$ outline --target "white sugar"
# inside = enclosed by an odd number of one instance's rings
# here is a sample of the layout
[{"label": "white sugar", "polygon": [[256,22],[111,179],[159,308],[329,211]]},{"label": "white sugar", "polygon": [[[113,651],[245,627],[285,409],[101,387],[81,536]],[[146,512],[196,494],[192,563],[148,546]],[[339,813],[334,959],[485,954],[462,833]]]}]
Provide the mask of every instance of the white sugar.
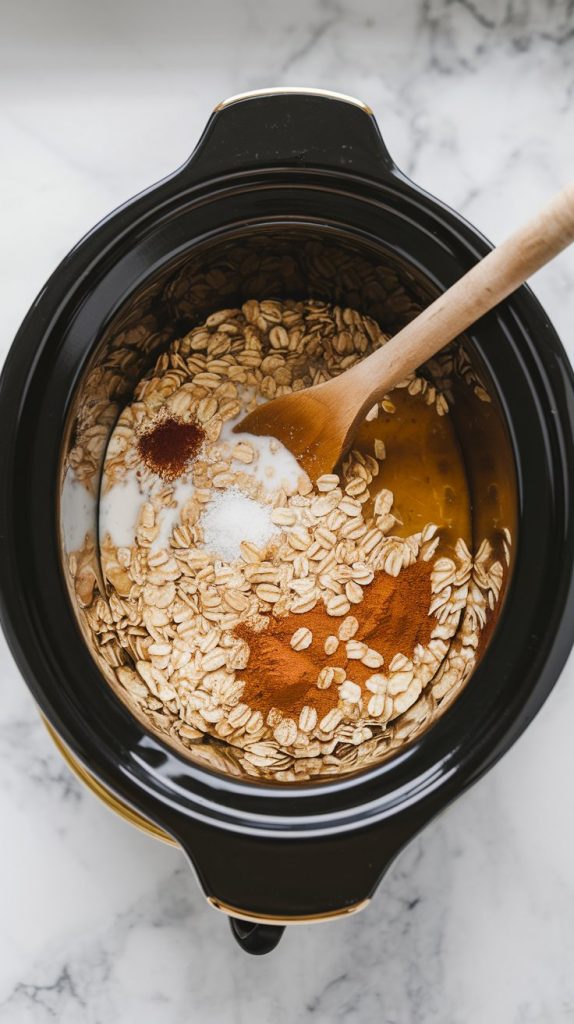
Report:
[{"label": "white sugar", "polygon": [[221,492],[215,492],[205,509],[200,521],[204,536],[204,546],[210,553],[230,562],[240,557],[242,540],[252,543],[259,548],[263,548],[278,531],[271,519],[271,508],[263,505],[245,495],[235,487]]}]

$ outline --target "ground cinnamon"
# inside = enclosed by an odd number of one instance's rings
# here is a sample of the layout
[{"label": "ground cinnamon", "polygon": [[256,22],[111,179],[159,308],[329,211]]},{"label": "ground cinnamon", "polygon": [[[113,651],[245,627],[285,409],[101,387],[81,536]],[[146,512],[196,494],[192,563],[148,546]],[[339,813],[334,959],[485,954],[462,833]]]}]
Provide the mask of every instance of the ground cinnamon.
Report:
[{"label": "ground cinnamon", "polygon": [[[350,679],[362,686],[374,670],[346,657],[345,643],[341,642],[334,655],[326,656],[324,649],[325,639],[331,634],[336,634],[341,620],[328,615],[323,604],[319,604],[305,615],[290,614],[282,618],[270,617],[268,628],[258,633],[247,624],[240,625],[235,632],[250,645],[249,663],[241,675],[247,682],[241,699],[255,710],[259,710],[265,715],[273,706],[287,715],[297,716],[306,703],[315,707],[320,716],[338,703],[338,687],[333,684],[324,691],[315,686],[318,674],[324,666],[345,668]],[[432,624],[428,612],[431,600],[430,564],[420,560],[402,571],[396,579],[381,571],[364,591],[364,600],[351,608],[360,625],[355,638],[363,641],[383,655],[385,662],[382,673],[397,652],[410,656],[418,642],[424,646],[429,643]],[[290,646],[291,635],[301,626],[307,627],[314,634],[311,646],[301,651],[294,651]]]},{"label": "ground cinnamon", "polygon": [[182,475],[191,459],[197,454],[205,439],[205,430],[194,422],[186,423],[173,417],[167,417],[162,419],[149,431],[141,435],[138,442],[138,451],[145,464],[169,483]]}]

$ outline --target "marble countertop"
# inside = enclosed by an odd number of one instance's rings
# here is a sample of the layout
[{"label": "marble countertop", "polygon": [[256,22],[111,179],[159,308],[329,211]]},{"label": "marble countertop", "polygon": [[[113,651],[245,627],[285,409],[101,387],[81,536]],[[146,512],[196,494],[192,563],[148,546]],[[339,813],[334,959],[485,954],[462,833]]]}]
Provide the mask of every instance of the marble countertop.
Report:
[{"label": "marble countertop", "polygon": [[[157,843],[115,817],[73,778],[55,750],[3,641],[1,645],[0,785],[0,1024],[188,1024],[287,1024],[313,1021],[370,1024],[553,1024],[574,1020],[574,829],[572,782],[574,775],[574,663],[571,659],[551,697],[526,734],[496,768],[410,845],[393,866],[367,911],[345,922],[291,929],[272,957],[248,959],[232,942],[226,921],[206,905],[179,851]],[[3,9],[0,45],[0,189],[3,245],[0,250],[1,359],[30,303],[56,264],[87,229],[117,204],[175,168],[189,153],[215,103],[235,92],[271,85],[312,85],[354,94],[372,105],[392,155],[411,177],[463,213],[496,242],[573,174],[574,11],[569,0],[406,0],[292,0],[288,3],[216,0],[202,7],[173,0],[90,4],[61,0],[45,6],[22,0]],[[574,356],[574,250],[536,276],[533,287]]]}]

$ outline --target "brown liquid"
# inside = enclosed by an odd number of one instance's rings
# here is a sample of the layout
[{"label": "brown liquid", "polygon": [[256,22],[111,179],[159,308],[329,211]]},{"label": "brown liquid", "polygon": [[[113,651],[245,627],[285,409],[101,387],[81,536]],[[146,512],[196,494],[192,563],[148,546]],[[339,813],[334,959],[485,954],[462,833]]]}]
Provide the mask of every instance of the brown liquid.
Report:
[{"label": "brown liquid", "polygon": [[[466,473],[451,414],[438,416],[434,407],[426,405],[420,397],[412,397],[403,389],[392,392],[392,399],[397,411],[391,414],[381,413],[375,421],[363,423],[353,446],[361,452],[373,454],[375,438],[382,439],[386,448],[386,458],[370,487],[372,498],[384,487],[394,493],[393,513],[403,521],[392,530],[397,536],[405,537],[417,532],[430,522],[441,526],[441,544],[451,547],[462,537],[470,548],[472,534],[471,505]],[[367,503],[366,515],[371,511]]]}]

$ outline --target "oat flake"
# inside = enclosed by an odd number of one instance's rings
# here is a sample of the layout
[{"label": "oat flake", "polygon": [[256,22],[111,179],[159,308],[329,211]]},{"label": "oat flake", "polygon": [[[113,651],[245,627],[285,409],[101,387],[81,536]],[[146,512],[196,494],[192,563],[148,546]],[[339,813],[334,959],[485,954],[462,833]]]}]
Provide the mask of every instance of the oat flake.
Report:
[{"label": "oat flake", "polygon": [[247,541],[260,549],[266,547],[275,534],[279,532],[272,522],[271,509],[245,495],[238,488],[230,488],[218,493],[213,494],[199,522],[203,531],[203,546],[211,553],[227,561],[234,561],[241,556],[241,543]]}]

